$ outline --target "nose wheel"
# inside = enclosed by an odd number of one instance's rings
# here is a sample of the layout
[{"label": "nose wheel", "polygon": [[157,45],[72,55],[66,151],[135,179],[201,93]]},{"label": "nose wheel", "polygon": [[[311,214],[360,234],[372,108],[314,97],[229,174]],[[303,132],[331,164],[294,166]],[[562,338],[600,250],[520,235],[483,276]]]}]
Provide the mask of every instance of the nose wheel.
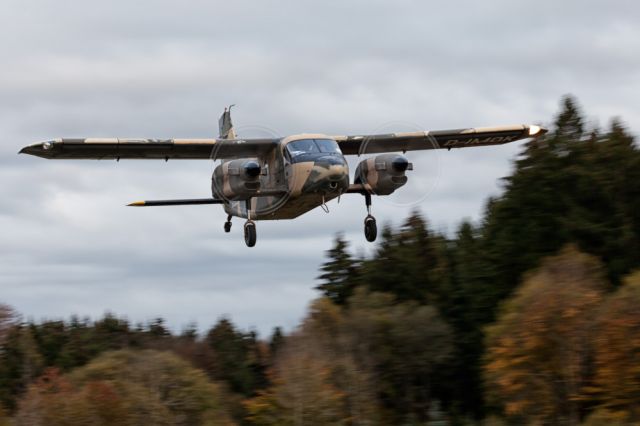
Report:
[{"label": "nose wheel", "polygon": [[229,233],[231,230],[232,223],[231,220],[232,216],[230,215],[228,215],[227,220],[224,224],[224,229],[225,233]]},{"label": "nose wheel", "polygon": [[377,225],[376,220],[371,214],[371,193],[365,193],[365,202],[367,210],[367,215],[364,221],[364,231],[365,237],[368,242],[374,242],[377,237]]}]

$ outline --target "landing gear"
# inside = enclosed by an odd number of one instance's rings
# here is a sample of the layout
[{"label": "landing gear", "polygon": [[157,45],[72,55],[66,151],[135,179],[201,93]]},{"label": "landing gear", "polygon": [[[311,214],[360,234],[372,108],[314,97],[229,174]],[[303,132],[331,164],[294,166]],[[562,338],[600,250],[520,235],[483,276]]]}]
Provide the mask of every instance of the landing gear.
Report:
[{"label": "landing gear", "polygon": [[[251,220],[249,214],[249,218],[244,225],[244,239],[247,246],[251,247],[255,246],[257,238],[256,226],[255,222]],[[229,214],[227,220],[224,224],[224,229],[225,233],[230,233],[232,225],[231,218],[233,217]]]},{"label": "landing gear", "polygon": [[[257,238],[256,225],[252,219],[251,210],[251,199],[246,200],[246,204],[247,220],[244,225],[244,240],[247,246],[251,247],[255,246]],[[231,220],[233,216],[228,213],[227,220],[224,224],[224,229],[225,233],[229,233],[231,230],[232,224]]]},{"label": "landing gear", "polygon": [[255,221],[254,223],[251,219],[251,199],[248,199],[246,202],[247,220],[244,226],[244,236],[245,242],[248,247],[252,247],[255,246],[257,237]]},{"label": "landing gear", "polygon": [[365,219],[364,224],[364,228],[365,238],[370,242],[375,242],[377,235],[377,226],[376,221],[374,217],[369,214]]},{"label": "landing gear", "polygon": [[364,231],[366,240],[370,242],[375,242],[377,235],[377,227],[376,220],[371,214],[371,194],[367,192],[364,194],[365,198],[365,202],[367,210],[367,216],[364,222]]},{"label": "landing gear", "polygon": [[256,240],[257,239],[256,226],[254,222],[248,219],[244,226],[244,236],[245,242],[248,247],[252,247],[255,246]]}]

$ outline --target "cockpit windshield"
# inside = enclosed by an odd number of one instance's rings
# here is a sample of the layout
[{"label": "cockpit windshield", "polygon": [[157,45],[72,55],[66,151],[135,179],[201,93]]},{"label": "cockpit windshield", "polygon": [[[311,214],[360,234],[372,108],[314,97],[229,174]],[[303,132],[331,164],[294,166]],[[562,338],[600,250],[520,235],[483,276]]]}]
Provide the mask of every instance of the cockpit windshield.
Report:
[{"label": "cockpit windshield", "polygon": [[328,139],[314,139],[320,150],[320,152],[327,153],[341,153],[340,149],[338,145],[334,140]]},{"label": "cockpit windshield", "polygon": [[296,157],[303,154],[324,153],[341,153],[339,146],[333,139],[303,139],[292,142],[287,145],[287,148],[292,158]]}]

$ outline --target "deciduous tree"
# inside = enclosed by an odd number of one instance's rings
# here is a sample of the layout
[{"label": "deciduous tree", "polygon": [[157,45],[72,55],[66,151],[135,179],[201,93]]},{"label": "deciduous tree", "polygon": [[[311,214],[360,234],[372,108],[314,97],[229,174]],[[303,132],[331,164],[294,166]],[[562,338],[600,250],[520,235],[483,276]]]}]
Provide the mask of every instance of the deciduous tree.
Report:
[{"label": "deciduous tree", "polygon": [[595,337],[593,341],[595,352],[595,368],[594,389],[597,399],[608,411],[617,413],[622,420],[634,423],[640,423],[640,271],[626,279],[622,287],[609,297],[599,312]]},{"label": "deciduous tree", "polygon": [[18,322],[19,316],[11,306],[4,304],[0,303],[0,351],[11,328]]},{"label": "deciduous tree", "polygon": [[594,317],[606,287],[602,265],[596,258],[582,253],[573,247],[567,247],[557,256],[546,258],[538,269],[529,274],[522,285],[504,305],[496,323],[487,329],[487,349],[485,371],[486,385],[495,404],[503,405],[505,414],[524,423],[539,424],[577,424],[583,413],[584,402],[588,397],[587,391],[590,353],[590,342],[593,337]]},{"label": "deciduous tree", "polygon": [[66,375],[61,375],[58,369],[49,369],[35,384],[31,385],[25,397],[21,400],[16,419],[17,425],[31,426],[102,425],[116,425],[132,426],[152,424],[157,425],[231,425],[230,417],[223,406],[220,388],[208,380],[205,373],[190,366],[184,361],[169,353],[149,350],[138,351],[124,350],[105,353],[87,365]]}]

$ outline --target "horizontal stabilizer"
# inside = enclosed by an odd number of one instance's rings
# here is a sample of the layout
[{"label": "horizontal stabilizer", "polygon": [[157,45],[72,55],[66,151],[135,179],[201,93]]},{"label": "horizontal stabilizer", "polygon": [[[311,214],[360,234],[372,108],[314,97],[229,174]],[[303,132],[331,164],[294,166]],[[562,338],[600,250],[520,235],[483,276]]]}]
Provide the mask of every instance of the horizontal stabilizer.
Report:
[{"label": "horizontal stabilizer", "polygon": [[189,199],[167,200],[155,200],[139,201],[128,204],[128,206],[134,206],[138,207],[147,206],[167,206],[190,205],[217,204],[222,204],[225,202],[223,200],[211,198],[205,198],[203,199]]}]

